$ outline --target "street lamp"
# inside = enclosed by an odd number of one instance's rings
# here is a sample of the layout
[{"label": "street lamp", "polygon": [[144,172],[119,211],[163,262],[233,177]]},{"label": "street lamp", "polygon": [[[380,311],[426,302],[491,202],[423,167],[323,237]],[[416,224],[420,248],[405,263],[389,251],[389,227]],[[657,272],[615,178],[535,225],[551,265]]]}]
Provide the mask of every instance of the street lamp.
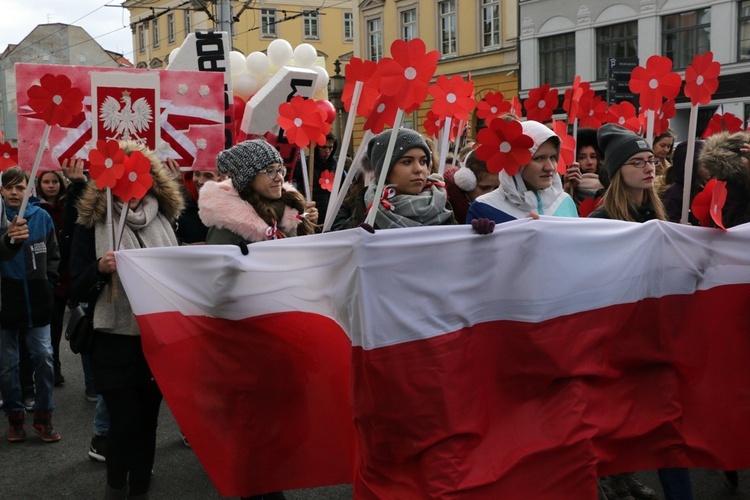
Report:
[{"label": "street lamp", "polygon": [[[333,130],[339,144],[341,144],[341,140],[343,136],[343,124],[346,123],[347,115],[341,98],[343,93],[345,82],[345,78],[341,73],[341,63],[338,58],[333,62],[335,74],[329,79],[328,90],[329,99],[336,110],[336,117],[332,125]],[[346,152],[339,151],[339,154],[345,154],[348,156],[353,156],[353,150],[350,144],[350,151]]]}]

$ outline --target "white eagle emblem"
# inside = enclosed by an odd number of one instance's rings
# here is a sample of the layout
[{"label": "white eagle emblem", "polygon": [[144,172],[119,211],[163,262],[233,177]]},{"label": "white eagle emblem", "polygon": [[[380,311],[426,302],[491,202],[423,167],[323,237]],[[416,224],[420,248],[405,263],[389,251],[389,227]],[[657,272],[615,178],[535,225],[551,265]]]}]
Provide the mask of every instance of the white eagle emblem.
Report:
[{"label": "white eagle emblem", "polygon": [[121,107],[119,102],[111,96],[107,96],[100,106],[100,119],[103,123],[104,128],[114,134],[108,139],[143,140],[138,134],[148,130],[153,116],[152,109],[146,98],[142,97],[132,103],[129,91],[122,91],[122,96],[120,100],[123,104]]}]

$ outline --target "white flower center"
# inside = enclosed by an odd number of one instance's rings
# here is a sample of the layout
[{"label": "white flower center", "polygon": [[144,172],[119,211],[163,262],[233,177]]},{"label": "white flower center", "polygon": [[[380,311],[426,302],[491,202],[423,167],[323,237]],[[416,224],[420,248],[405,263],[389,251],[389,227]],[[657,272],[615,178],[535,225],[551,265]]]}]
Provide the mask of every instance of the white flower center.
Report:
[{"label": "white flower center", "polygon": [[9,159],[10,158],[10,154],[6,152],[6,153],[3,154],[3,156],[5,159]]},{"label": "white flower center", "polygon": [[624,117],[620,117],[618,120],[618,124],[623,125],[625,124],[625,119]]},{"label": "white flower center", "polygon": [[302,124],[303,123],[301,119],[299,118],[295,118],[294,123],[295,127],[300,127]]},{"label": "white flower center", "polygon": [[455,103],[456,99],[457,99],[455,94],[453,93],[449,93],[446,97],[447,102],[451,104]]},{"label": "white flower center", "polygon": [[105,168],[109,169],[110,168],[113,166],[113,161],[111,158],[107,158],[104,163]]},{"label": "white flower center", "polygon": [[381,113],[385,110],[385,106],[386,107],[384,103],[380,103],[377,108],[377,113]]},{"label": "white flower center", "polygon": [[538,104],[539,109],[544,109],[546,107],[546,103],[545,100],[540,100]]},{"label": "white flower center", "polygon": [[696,82],[698,85],[702,85],[704,82],[704,77],[701,75],[699,75],[696,80]]},{"label": "white flower center", "polygon": [[55,95],[52,99],[52,100],[55,105],[60,105],[63,100],[61,96],[59,95]]},{"label": "white flower center", "polygon": [[654,78],[649,81],[649,88],[651,88],[653,90],[657,88],[658,88],[659,83],[657,79]]},{"label": "white flower center", "polygon": [[128,174],[128,178],[130,182],[135,182],[137,179],[138,178],[137,173],[133,172],[131,172]]},{"label": "white flower center", "polygon": [[404,75],[407,80],[412,80],[417,77],[417,72],[415,68],[411,67],[405,68]]},{"label": "white flower center", "polygon": [[501,143],[499,148],[501,153],[508,153],[511,149],[511,144],[506,141],[505,141]]},{"label": "white flower center", "polygon": [[496,114],[498,112],[498,108],[496,106],[492,106],[490,109],[490,110],[492,114]]}]

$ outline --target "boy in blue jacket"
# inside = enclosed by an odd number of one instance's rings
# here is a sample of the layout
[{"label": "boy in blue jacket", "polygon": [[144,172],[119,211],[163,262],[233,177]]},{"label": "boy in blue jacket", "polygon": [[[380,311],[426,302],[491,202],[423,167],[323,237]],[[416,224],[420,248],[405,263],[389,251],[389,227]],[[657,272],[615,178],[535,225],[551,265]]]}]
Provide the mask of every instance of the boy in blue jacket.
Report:
[{"label": "boy in blue jacket", "polygon": [[[53,302],[52,290],[58,278],[57,271],[60,258],[53,221],[47,212],[29,203],[25,213],[29,235],[18,253],[10,260],[0,263],[0,294],[2,298],[2,308],[0,312],[0,387],[4,402],[3,409],[9,420],[10,427],[7,438],[12,443],[26,440],[25,421],[25,409],[22,402],[19,375],[19,336],[24,334],[35,374],[36,398],[33,428],[46,443],[60,440],[60,435],[52,425],[54,375],[50,325]],[[3,173],[1,191],[6,207],[7,218],[11,220],[18,214],[28,180],[28,174],[17,167],[12,167]]]}]

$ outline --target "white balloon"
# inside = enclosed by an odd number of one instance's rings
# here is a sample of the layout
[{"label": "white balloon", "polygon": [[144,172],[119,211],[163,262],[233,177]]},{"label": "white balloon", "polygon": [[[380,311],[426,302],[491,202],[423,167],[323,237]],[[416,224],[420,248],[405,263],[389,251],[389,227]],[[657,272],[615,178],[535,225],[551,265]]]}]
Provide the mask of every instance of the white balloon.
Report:
[{"label": "white balloon", "polygon": [[293,60],[296,65],[303,68],[309,68],[313,66],[317,59],[317,51],[312,45],[305,43],[299,45],[294,49],[293,56]]},{"label": "white balloon", "polygon": [[326,69],[322,67],[318,66],[313,66],[311,69],[318,73],[318,77],[315,83],[314,90],[326,89],[329,81],[329,76]]},{"label": "white balloon", "polygon": [[293,55],[292,45],[287,41],[283,39],[276,39],[269,44],[267,51],[268,58],[271,64],[279,68],[290,63]]},{"label": "white balloon", "polygon": [[171,51],[168,60],[169,58],[169,63],[172,63],[176,58],[180,50],[180,47],[176,47]]},{"label": "white balloon", "polygon": [[230,69],[232,75],[241,75],[247,73],[246,60],[245,56],[241,52],[237,51],[231,51],[229,55]]},{"label": "white balloon", "polygon": [[237,76],[232,79],[232,86],[233,94],[241,98],[246,101],[259,90],[262,86],[258,79],[249,74],[245,73]]},{"label": "white balloon", "polygon": [[269,71],[270,66],[270,62],[266,54],[256,51],[248,55],[246,61],[247,72],[254,76],[259,77],[266,75]]}]

